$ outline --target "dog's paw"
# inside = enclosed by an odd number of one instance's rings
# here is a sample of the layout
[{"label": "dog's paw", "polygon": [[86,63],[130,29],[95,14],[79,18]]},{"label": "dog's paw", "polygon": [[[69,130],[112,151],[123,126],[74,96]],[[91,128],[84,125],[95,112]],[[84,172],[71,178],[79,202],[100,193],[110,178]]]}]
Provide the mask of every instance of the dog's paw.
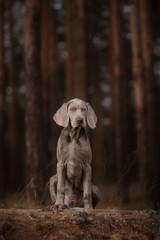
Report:
[{"label": "dog's paw", "polygon": [[55,204],[51,205],[50,206],[50,211],[54,211]]},{"label": "dog's paw", "polygon": [[88,209],[93,209],[93,208],[92,204],[87,204],[89,203],[85,204],[84,203],[84,208],[90,210]]},{"label": "dog's paw", "polygon": [[60,212],[61,212],[68,207],[66,206],[68,205],[62,204],[64,205],[55,205],[55,209]]},{"label": "dog's paw", "polygon": [[67,205],[63,204],[64,205],[59,204],[55,204],[51,206],[50,210],[52,211],[56,211],[60,212],[67,208]]}]

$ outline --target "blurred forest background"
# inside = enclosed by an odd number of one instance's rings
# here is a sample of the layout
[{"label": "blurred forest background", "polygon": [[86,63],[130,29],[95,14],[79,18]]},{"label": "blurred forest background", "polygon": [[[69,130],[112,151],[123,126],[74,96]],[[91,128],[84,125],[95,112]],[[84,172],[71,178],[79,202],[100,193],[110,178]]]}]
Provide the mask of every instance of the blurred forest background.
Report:
[{"label": "blurred forest background", "polygon": [[0,0],[0,194],[1,202],[9,199],[13,203],[15,197],[17,202],[25,200],[43,202],[49,199],[48,184],[49,179],[56,171],[56,148],[57,140],[61,130],[53,121],[53,115],[62,103],[76,97],[89,102],[96,112],[98,119],[97,129],[89,130],[93,154],[92,168],[93,172],[93,182],[100,186],[102,194],[101,207],[160,208],[160,26],[160,1],[138,0],[49,0]]}]

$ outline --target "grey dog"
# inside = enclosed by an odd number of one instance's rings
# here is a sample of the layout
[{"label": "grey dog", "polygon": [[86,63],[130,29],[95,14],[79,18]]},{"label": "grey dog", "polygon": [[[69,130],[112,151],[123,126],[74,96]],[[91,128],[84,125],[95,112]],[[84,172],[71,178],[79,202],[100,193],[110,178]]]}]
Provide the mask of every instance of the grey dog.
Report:
[{"label": "grey dog", "polygon": [[59,125],[64,127],[60,135],[57,146],[57,157],[58,161],[57,166],[57,174],[50,178],[50,192],[51,198],[55,208],[62,209],[66,207],[75,207],[94,208],[99,201],[100,197],[100,193],[98,187],[97,187],[91,183],[91,166],[92,154],[89,139],[86,130],[87,123],[90,128],[95,128],[96,126],[97,118],[94,111],[90,105],[90,104],[76,98],[68,102],[63,104],[53,117],[54,121]]}]

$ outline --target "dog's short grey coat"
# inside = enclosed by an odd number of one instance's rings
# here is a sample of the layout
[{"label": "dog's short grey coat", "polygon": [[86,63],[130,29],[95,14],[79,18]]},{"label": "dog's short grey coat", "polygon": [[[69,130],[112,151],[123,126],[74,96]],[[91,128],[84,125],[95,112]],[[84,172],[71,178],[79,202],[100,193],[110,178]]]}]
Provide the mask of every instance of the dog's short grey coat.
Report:
[{"label": "dog's short grey coat", "polygon": [[64,127],[61,133],[58,141],[57,150],[57,157],[58,161],[57,166],[57,174],[50,178],[50,192],[51,198],[53,203],[56,208],[63,208],[64,206],[73,207],[80,207],[91,208],[96,206],[99,201],[100,194],[98,188],[91,183],[91,166],[92,154],[89,139],[86,130],[87,123],[91,129],[96,127],[97,118],[94,111],[89,104],[79,99],[74,99],[66,103],[64,103],[54,116],[54,121],[59,125]]}]

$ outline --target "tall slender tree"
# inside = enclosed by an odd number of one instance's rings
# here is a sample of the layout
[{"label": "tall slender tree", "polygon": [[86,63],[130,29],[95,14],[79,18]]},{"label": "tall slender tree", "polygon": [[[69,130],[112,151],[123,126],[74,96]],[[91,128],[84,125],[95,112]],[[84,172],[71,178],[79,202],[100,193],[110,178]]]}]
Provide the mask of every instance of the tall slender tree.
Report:
[{"label": "tall slender tree", "polygon": [[93,173],[93,181],[97,183],[95,184],[99,184],[103,185],[105,182],[106,171],[105,162],[104,138],[103,124],[102,121],[103,117],[102,100],[100,85],[100,67],[101,55],[94,46],[93,39],[95,35],[100,36],[100,30],[99,26],[96,21],[96,17],[98,17],[96,11],[94,4],[92,1],[85,1],[86,17],[87,39],[87,88],[89,89],[88,94],[88,98],[96,113],[98,119],[96,129],[94,129],[91,133],[91,138],[93,157],[92,165]]},{"label": "tall slender tree", "polygon": [[128,136],[129,131],[129,100],[130,102],[129,85],[128,80],[126,74],[126,68],[125,49],[124,45],[125,41],[124,36],[122,33],[124,29],[123,30],[122,18],[122,14],[120,6],[120,2],[117,0],[111,0],[110,3],[110,64],[110,72],[111,80],[110,78],[111,88],[111,97],[112,101],[110,113],[111,121],[111,128],[112,150],[112,156],[115,162],[116,172],[116,179],[118,182],[118,189],[120,190],[123,201],[127,200],[128,196],[127,195],[127,185],[128,181],[126,179],[125,171],[128,166],[129,168],[129,142],[130,140]]},{"label": "tall slender tree", "polygon": [[[62,91],[62,82],[59,75],[59,67],[58,46],[58,40],[56,30],[57,25],[56,18],[56,14],[54,9],[50,6],[49,11],[49,33],[48,48],[48,52],[49,76],[49,101],[50,103],[49,108],[49,112],[48,119],[49,117],[50,132],[49,147],[51,155],[51,159],[53,163],[53,171],[56,171],[56,156],[55,152],[56,152],[57,141],[59,133],[59,130],[55,124],[51,124],[51,122],[53,123],[53,114],[57,111],[61,98],[60,92]],[[51,1],[50,0],[50,5],[51,5]]]},{"label": "tall slender tree", "polygon": [[67,0],[66,3],[66,47],[67,51],[66,70],[66,96],[67,98],[71,98],[75,97],[82,98],[84,101],[86,98],[86,89],[87,75],[86,52],[86,41],[85,18],[85,0],[77,0],[73,1],[71,0]]},{"label": "tall slender tree", "polygon": [[41,11],[40,6],[40,0],[26,0],[25,3],[24,28],[24,47],[25,69],[26,98],[26,113],[25,117],[26,129],[26,156],[27,174],[27,178],[26,193],[29,200],[37,200],[42,199],[42,195],[44,188],[43,170],[45,163],[44,132],[43,125],[42,100],[41,85],[41,74],[40,51],[40,15]]},{"label": "tall slender tree", "polygon": [[54,137],[58,129],[51,125],[51,123],[53,116],[57,109],[59,102],[58,104],[59,99],[58,94],[59,94],[60,82],[58,78],[58,69],[59,67],[58,58],[56,28],[55,12],[53,8],[51,0],[41,0],[42,8],[41,23],[41,55],[42,77],[42,90],[43,106],[43,110],[45,129],[45,138],[48,156],[47,158],[48,166],[46,170],[46,175],[50,174],[49,173],[49,169],[51,169],[50,163],[54,158],[53,165],[55,169],[56,157],[55,151],[57,142]]},{"label": "tall slender tree", "polygon": [[139,160],[140,169],[139,174],[142,196],[142,200],[145,202],[152,202],[155,208],[160,201],[160,196],[158,193],[158,181],[159,177],[157,170],[159,166],[159,162],[158,158],[159,152],[158,144],[159,140],[159,127],[158,123],[159,115],[156,110],[157,104],[157,100],[155,88],[155,84],[152,69],[152,37],[150,25],[149,14],[148,2],[143,0],[140,1],[134,0],[131,3],[131,24],[132,42],[133,64],[134,88],[134,93],[136,114],[137,136],[137,156]]},{"label": "tall slender tree", "polygon": [[[51,51],[51,48],[49,48],[49,38],[51,33],[49,31],[50,22],[49,9],[49,4],[50,0],[42,0],[41,3],[41,59],[42,79],[42,100],[44,124],[44,142],[45,146],[44,147],[46,150],[46,165],[48,165],[50,158],[50,156],[48,146],[50,135],[51,129],[51,125],[49,119],[50,98],[50,90],[49,81],[50,83],[49,74],[49,58],[48,60],[49,51]],[[49,169],[47,167],[45,171],[46,179],[47,180],[48,171]]]},{"label": "tall slender tree", "polygon": [[5,161],[4,150],[5,145],[4,144],[4,124],[5,120],[4,115],[5,93],[5,82],[4,63],[4,29],[3,31],[4,25],[4,1],[2,0],[0,0],[0,160],[1,158],[0,163],[0,196],[2,199],[4,192],[4,187],[5,173],[5,169],[4,165]]},{"label": "tall slender tree", "polygon": [[10,96],[9,109],[9,114],[8,112],[9,118],[9,142],[10,146],[9,153],[10,151],[9,164],[10,165],[9,170],[10,174],[9,175],[9,180],[10,190],[13,191],[18,188],[19,180],[19,176],[16,172],[16,171],[20,171],[21,162],[22,162],[19,156],[18,152],[19,146],[18,142],[19,138],[19,134],[18,121],[19,123],[18,114],[18,106],[17,102],[16,85],[16,77],[15,72],[16,74],[15,55],[15,51],[14,53],[15,46],[15,42],[14,29],[13,31],[14,25],[14,19],[12,11],[13,4],[13,0],[8,0],[7,3],[9,15],[8,14],[9,31],[10,49],[9,65],[8,69],[9,81],[9,85],[11,92]]},{"label": "tall slender tree", "polygon": [[42,77],[42,90],[43,104],[43,108],[45,124],[47,127],[47,121],[49,102],[49,98],[48,94],[49,88],[49,76],[48,78],[49,71],[49,67],[48,56],[49,52],[48,48],[49,30],[49,0],[42,0],[41,3],[41,7],[42,12],[41,15],[41,59]]},{"label": "tall slender tree", "polygon": [[[100,81],[99,60],[98,62],[99,56],[95,54],[97,57],[95,62],[91,61],[90,65],[92,69],[89,69],[94,73],[92,76],[91,83],[90,87],[92,88],[92,94],[90,94],[90,101],[92,106],[93,106],[96,113],[98,119],[96,128],[92,132],[92,140],[91,138],[92,144],[93,160],[92,164],[93,168],[93,181],[99,184],[104,185],[105,181],[106,172],[105,159],[104,140],[103,122],[102,124],[103,117],[102,100],[102,99],[100,87]],[[93,57],[94,54],[90,53]]]},{"label": "tall slender tree", "polygon": [[[145,96],[144,87],[145,83],[143,73],[143,65],[141,52],[140,35],[140,22],[139,5],[139,1],[135,0],[131,2],[131,23],[132,43],[133,65],[134,88],[134,95],[136,114],[137,137],[137,154],[139,158],[140,162],[140,175],[142,180],[143,178],[144,180],[144,175],[145,161],[147,157],[146,146],[147,141],[146,130],[146,125],[144,121],[145,106],[144,103]],[[141,184],[143,181],[141,180]]]},{"label": "tall slender tree", "polygon": [[160,181],[160,177],[158,171],[160,165],[159,161],[160,151],[159,147],[160,137],[159,130],[160,130],[159,126],[160,116],[159,111],[156,110],[159,106],[157,91],[157,87],[155,81],[153,73],[153,43],[151,27],[150,6],[148,1],[144,0],[140,0],[140,11],[141,33],[142,59],[143,60],[145,84],[145,97],[147,124],[147,136],[150,136],[147,139],[147,149],[148,153],[147,154],[148,158],[147,159],[146,168],[145,181],[148,181],[147,186],[147,190],[150,189],[149,196],[153,203],[155,207],[160,204],[160,193],[156,190],[160,187],[159,183]]}]

